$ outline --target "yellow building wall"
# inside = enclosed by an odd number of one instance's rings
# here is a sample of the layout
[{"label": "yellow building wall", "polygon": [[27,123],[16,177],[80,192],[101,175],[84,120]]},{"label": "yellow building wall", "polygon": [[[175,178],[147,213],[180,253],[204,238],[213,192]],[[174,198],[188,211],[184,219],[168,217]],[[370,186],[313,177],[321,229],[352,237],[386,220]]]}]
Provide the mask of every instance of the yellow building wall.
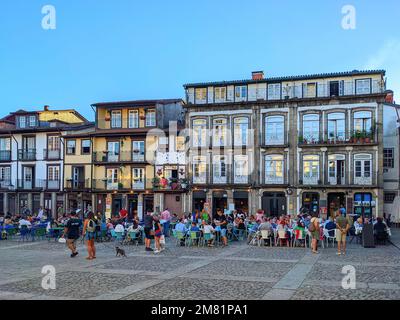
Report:
[{"label": "yellow building wall", "polygon": [[48,110],[50,111],[44,111],[40,112],[39,116],[39,120],[42,121],[59,120],[70,124],[83,123],[82,119],[81,119],[71,110],[60,110],[54,111]]},{"label": "yellow building wall", "polygon": [[[122,122],[122,128],[128,128],[128,120],[129,110],[139,110],[139,124],[139,128],[145,128],[145,119],[140,119],[141,117],[145,116],[145,108],[124,108],[120,109],[114,109],[117,110],[121,110]],[[107,108],[97,108],[97,123],[99,128],[102,129],[110,129],[111,127],[111,120],[106,121],[106,117],[111,119],[111,111],[113,110],[107,110]]]}]

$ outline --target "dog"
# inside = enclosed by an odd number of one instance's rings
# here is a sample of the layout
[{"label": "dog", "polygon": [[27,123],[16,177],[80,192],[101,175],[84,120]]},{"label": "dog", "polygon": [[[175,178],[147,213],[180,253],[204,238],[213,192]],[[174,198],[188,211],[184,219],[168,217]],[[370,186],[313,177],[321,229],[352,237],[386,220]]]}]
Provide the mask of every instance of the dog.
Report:
[{"label": "dog", "polygon": [[125,250],[118,247],[116,247],[116,257],[120,256],[121,257],[127,257],[125,253]]}]

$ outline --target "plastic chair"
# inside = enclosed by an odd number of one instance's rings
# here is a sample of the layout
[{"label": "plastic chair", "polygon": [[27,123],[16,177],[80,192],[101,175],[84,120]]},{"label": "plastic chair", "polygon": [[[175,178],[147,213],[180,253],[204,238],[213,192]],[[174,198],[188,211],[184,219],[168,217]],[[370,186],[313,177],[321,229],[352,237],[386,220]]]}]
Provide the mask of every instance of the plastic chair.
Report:
[{"label": "plastic chair", "polygon": [[284,230],[278,230],[278,237],[276,241],[276,245],[279,239],[279,245],[282,246],[282,242],[285,241],[288,246],[289,244],[289,239],[287,238],[286,231]]},{"label": "plastic chair", "polygon": [[203,236],[203,240],[202,242],[203,246],[207,244],[207,246],[212,239],[213,239],[213,235],[210,233],[204,233]]},{"label": "plastic chair", "polygon": [[307,244],[306,235],[304,231],[300,230],[295,230],[295,236],[293,238],[293,242],[292,246],[295,247],[296,247],[296,245],[302,241],[304,241],[304,244],[307,249]]},{"label": "plastic chair", "polygon": [[174,230],[175,231],[174,236],[176,239],[176,244],[177,246],[180,245],[181,242],[184,242],[186,246],[186,238],[184,233],[183,232]]},{"label": "plastic chair", "polygon": [[196,231],[190,231],[188,241],[188,246],[194,245],[192,244],[195,242],[197,242],[197,246],[199,246],[200,242],[200,232]]},{"label": "plastic chair", "polygon": [[260,246],[263,244],[265,245],[265,241],[268,240],[269,242],[271,248],[272,246],[273,239],[272,234],[270,230],[261,230],[261,237],[258,242],[259,247]]},{"label": "plastic chair", "polygon": [[329,243],[331,239],[332,241],[333,247],[335,247],[336,235],[336,229],[332,229],[334,230],[334,235],[332,236],[330,236],[329,232],[330,231],[324,228],[323,230],[323,234],[326,242],[327,244],[328,249],[329,247]]},{"label": "plastic chair", "polygon": [[139,242],[139,236],[137,232],[135,232],[131,231],[130,233],[129,231],[129,235],[128,233],[131,242],[136,243],[136,246],[138,246]]},{"label": "plastic chair", "polygon": [[28,240],[30,235],[30,231],[28,227],[26,226],[21,226],[20,231],[20,237],[19,241],[23,241]]}]

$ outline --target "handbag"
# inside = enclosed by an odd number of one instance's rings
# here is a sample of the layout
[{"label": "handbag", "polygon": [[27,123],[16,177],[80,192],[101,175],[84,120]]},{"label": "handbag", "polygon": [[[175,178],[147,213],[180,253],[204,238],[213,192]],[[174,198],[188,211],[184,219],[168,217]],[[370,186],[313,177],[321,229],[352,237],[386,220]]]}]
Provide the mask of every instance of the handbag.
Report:
[{"label": "handbag", "polygon": [[160,238],[160,244],[165,245],[166,241],[165,243],[165,237],[163,234]]},{"label": "handbag", "polygon": [[58,242],[61,243],[65,244],[66,243],[66,239],[62,237],[58,239]]}]

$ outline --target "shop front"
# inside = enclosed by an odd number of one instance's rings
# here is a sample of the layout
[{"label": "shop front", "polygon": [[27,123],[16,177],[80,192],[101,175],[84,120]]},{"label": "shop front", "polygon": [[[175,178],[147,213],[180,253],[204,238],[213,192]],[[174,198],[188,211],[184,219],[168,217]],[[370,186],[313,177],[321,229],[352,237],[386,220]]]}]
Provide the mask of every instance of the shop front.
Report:
[{"label": "shop front", "polygon": [[313,192],[304,192],[302,196],[302,210],[310,214],[319,214],[319,199],[320,201],[319,193]]},{"label": "shop front", "polygon": [[286,197],[285,193],[281,192],[265,192],[263,193],[262,202],[262,208],[267,216],[274,217],[279,217],[280,215],[284,215],[287,213],[286,206]]},{"label": "shop front", "polygon": [[345,200],[345,193],[328,193],[328,208],[329,216],[333,218],[334,218],[336,213],[340,208],[341,206],[346,207]]},{"label": "shop front", "polygon": [[222,210],[223,213],[228,207],[228,201],[227,192],[225,191],[215,191],[213,192],[212,205],[213,217],[215,217],[218,210]]},{"label": "shop front", "polygon": [[235,209],[235,210],[244,212],[249,213],[249,193],[246,191],[234,191],[233,194],[233,198]]},{"label": "shop front", "polygon": [[374,206],[375,208],[375,202],[371,193],[355,193],[354,196],[354,211],[355,219],[356,219],[361,216],[364,218],[372,218],[372,211]]},{"label": "shop front", "polygon": [[206,192],[202,190],[200,191],[193,191],[192,196],[193,212],[195,212],[197,210],[201,212],[204,208],[204,204],[206,203]]}]

